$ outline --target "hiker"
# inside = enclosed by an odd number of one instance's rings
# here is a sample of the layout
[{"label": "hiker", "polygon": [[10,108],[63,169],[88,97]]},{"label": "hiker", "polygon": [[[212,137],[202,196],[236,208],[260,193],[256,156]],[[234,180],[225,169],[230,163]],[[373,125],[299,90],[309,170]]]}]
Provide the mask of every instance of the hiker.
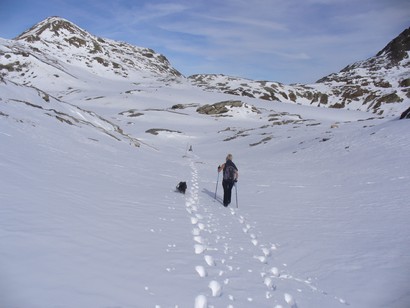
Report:
[{"label": "hiker", "polygon": [[233,157],[232,154],[228,154],[226,158],[226,162],[219,166],[218,167],[218,173],[223,170],[223,177],[222,184],[224,191],[223,201],[223,205],[226,207],[230,204],[231,200],[231,195],[232,189],[235,183],[237,182],[239,174],[236,166],[232,161]]}]

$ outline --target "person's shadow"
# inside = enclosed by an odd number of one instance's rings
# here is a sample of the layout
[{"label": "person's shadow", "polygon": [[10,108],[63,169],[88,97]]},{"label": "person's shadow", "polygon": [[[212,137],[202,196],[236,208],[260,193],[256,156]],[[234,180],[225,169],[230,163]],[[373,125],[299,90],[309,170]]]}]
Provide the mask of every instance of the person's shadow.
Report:
[{"label": "person's shadow", "polygon": [[221,197],[217,195],[215,199],[215,192],[211,191],[206,188],[205,187],[202,191],[202,192],[210,197],[215,200],[219,202],[222,204],[223,201]]}]

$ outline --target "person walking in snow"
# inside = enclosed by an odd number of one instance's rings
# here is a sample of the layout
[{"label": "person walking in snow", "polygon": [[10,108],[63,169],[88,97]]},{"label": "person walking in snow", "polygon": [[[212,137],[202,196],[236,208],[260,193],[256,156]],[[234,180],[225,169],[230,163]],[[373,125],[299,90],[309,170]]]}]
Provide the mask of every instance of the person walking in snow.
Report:
[{"label": "person walking in snow", "polygon": [[232,160],[233,158],[232,154],[228,154],[226,158],[226,162],[218,166],[218,173],[222,171],[223,169],[223,177],[222,184],[224,191],[223,202],[223,204],[226,208],[231,202],[231,197],[232,189],[234,185],[237,181],[239,176],[238,169]]}]

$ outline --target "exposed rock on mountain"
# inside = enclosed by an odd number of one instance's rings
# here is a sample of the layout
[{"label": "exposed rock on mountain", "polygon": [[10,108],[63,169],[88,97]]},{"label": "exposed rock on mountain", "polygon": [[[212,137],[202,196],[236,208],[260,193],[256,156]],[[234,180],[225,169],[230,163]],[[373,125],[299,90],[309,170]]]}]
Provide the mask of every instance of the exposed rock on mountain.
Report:
[{"label": "exposed rock on mountain", "polygon": [[410,119],[410,108],[409,108],[403,112],[400,117],[400,119]]},{"label": "exposed rock on mountain", "polygon": [[223,115],[224,116],[230,116],[229,113],[231,111],[235,108],[241,108],[244,112],[249,114],[253,113],[257,114],[261,112],[254,106],[250,106],[250,105],[238,100],[230,100],[228,101],[224,101],[212,104],[213,105],[206,104],[198,108],[197,107],[197,112],[201,114],[203,114],[219,116]]},{"label": "exposed rock on mountain", "polygon": [[[159,76],[165,78],[173,78],[182,76],[179,72],[173,68],[165,57],[147,48],[136,47],[123,42],[118,42],[94,36],[65,19],[57,17],[50,17],[34,26],[14,39],[4,42],[5,48],[1,49],[0,54],[1,64],[0,69],[5,69],[14,78],[19,78],[26,82],[35,83],[32,79],[39,74],[45,74],[37,69],[44,64],[48,66],[47,70],[48,76],[56,78],[63,73],[70,75],[70,66],[82,67],[88,72],[99,75],[103,74],[113,77],[132,78],[136,75]],[[76,78],[80,76],[70,76]]]},{"label": "exposed rock on mountain", "polygon": [[226,93],[259,98],[274,101],[278,101],[317,106],[324,106],[332,108],[345,108],[349,109],[367,111],[381,115],[396,114],[403,109],[402,103],[410,104],[410,61],[409,57],[410,49],[410,28],[404,31],[375,56],[363,61],[357,62],[346,67],[338,73],[332,74],[319,80],[315,84],[305,85],[284,85],[278,82],[256,81],[221,75],[194,75],[189,77],[192,83],[209,91],[217,90]]},{"label": "exposed rock on mountain", "polygon": [[393,66],[398,64],[402,61],[409,58],[410,44],[410,27],[402,32],[399,36],[394,39],[382,50],[376,55],[379,56],[385,55],[391,61],[391,65]]},{"label": "exposed rock on mountain", "polygon": [[[137,87],[140,83],[155,79],[166,85],[170,83],[181,82],[186,79],[169,62],[164,56],[156,53],[151,49],[133,46],[127,43],[104,39],[93,35],[64,19],[57,17],[50,17],[26,31],[13,40],[0,40],[0,74],[1,78],[40,89],[61,99],[90,87],[90,75],[112,80],[128,80]],[[277,82],[252,80],[221,75],[194,75],[187,78],[190,83],[205,90],[268,100],[306,105],[367,111],[380,115],[399,115],[401,111],[410,105],[410,27],[392,41],[374,57],[348,65],[338,73],[332,74],[308,85],[287,85]],[[140,89],[124,89],[126,94],[138,93]],[[99,87],[98,81],[93,87]]]}]

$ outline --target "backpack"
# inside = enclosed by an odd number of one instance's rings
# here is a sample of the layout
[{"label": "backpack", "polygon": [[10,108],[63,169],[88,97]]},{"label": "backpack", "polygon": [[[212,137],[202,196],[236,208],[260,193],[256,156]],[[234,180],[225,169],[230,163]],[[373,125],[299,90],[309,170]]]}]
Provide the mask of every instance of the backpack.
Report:
[{"label": "backpack", "polygon": [[224,180],[233,181],[235,180],[235,176],[236,170],[232,165],[227,165],[229,166],[226,166],[224,171],[223,178]]}]

